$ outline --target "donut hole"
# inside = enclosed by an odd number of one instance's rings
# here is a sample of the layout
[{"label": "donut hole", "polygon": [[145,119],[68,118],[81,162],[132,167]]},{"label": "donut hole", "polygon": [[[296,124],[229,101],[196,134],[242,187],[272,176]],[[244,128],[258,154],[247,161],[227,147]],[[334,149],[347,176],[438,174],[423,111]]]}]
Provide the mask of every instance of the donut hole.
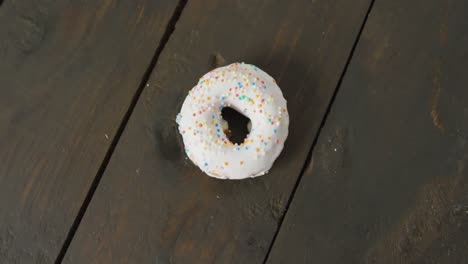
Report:
[{"label": "donut hole", "polygon": [[229,140],[233,143],[242,144],[248,135],[250,131],[250,119],[232,108],[228,107],[224,107],[221,111],[222,118],[226,121],[227,125],[226,127],[223,127],[224,132]]}]

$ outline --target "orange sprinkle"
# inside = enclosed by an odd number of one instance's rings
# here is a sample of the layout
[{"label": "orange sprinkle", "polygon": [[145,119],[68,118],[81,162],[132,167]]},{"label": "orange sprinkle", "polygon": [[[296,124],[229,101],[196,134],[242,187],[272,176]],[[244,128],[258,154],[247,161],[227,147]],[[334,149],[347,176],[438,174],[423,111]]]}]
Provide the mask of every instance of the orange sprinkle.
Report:
[{"label": "orange sprinkle", "polygon": [[258,148],[256,148],[256,152],[259,152],[261,150]]}]

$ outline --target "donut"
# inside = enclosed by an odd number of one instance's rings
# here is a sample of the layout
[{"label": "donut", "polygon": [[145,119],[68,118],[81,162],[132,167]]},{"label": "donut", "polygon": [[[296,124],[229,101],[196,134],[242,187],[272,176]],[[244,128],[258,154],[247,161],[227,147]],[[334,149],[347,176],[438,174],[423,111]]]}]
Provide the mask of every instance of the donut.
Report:
[{"label": "donut", "polygon": [[[185,148],[185,152],[190,160],[209,176],[222,179],[241,179],[263,175],[268,172],[281,152],[288,134],[289,117],[287,109],[287,103],[274,79],[266,73],[254,65],[241,63],[234,63],[227,66],[214,69],[203,76],[195,87],[190,90],[176,119]],[[250,119],[249,132],[243,143],[239,144],[232,143],[225,133],[228,123],[222,118],[221,111],[224,107],[230,107]]]}]

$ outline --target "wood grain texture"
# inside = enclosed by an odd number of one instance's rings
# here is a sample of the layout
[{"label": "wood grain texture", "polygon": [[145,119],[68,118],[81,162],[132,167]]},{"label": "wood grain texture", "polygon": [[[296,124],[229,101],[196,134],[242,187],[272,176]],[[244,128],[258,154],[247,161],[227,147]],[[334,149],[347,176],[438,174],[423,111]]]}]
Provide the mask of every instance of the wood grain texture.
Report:
[{"label": "wood grain texture", "polygon": [[118,127],[149,64],[176,4],[171,1],[126,1],[71,1],[27,0],[21,1],[5,0],[0,7],[0,263],[52,263],[56,257],[87,193]]},{"label": "wood grain texture", "polygon": [[375,2],[331,112],[313,154],[311,171],[304,176],[293,200],[270,256],[268,263],[468,263],[468,122],[468,91],[465,86],[468,81],[468,3],[460,1],[423,1],[384,0]]},{"label": "wood grain texture", "polygon": [[[260,263],[265,256],[290,193],[298,176],[330,98],[333,93],[369,4],[367,0],[349,2],[343,0],[327,1],[230,1],[213,0],[188,2],[146,88],[139,101],[65,258],[65,263],[80,263],[85,261],[93,263]],[[223,60],[227,63],[241,61],[256,64],[276,78],[286,97],[291,118],[290,134],[283,152],[268,176],[240,181],[220,181],[206,176],[186,158],[175,121],[176,116],[188,91],[204,73]]]}]

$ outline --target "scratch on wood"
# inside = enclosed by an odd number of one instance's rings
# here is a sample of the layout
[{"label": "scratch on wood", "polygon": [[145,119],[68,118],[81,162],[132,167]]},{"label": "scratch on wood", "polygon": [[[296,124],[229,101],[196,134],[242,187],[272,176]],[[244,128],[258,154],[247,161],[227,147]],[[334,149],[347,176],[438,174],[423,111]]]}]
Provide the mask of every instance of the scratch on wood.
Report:
[{"label": "scratch on wood", "polygon": [[307,162],[305,166],[305,169],[303,175],[307,175],[310,174],[311,171],[313,167],[313,158],[311,158],[306,161]]},{"label": "scratch on wood", "polygon": [[441,91],[441,71],[440,64],[437,64],[433,80],[433,88],[432,95],[431,110],[430,114],[432,119],[433,125],[438,129],[442,131],[444,131],[444,129],[441,123],[440,118],[438,111],[438,108]]},{"label": "scratch on wood", "polygon": [[390,45],[390,36],[388,35],[383,36],[385,37],[380,38],[378,39],[382,41],[376,45],[376,46],[373,50],[372,54],[371,54],[369,63],[370,69],[375,70],[386,54],[386,52]]},{"label": "scratch on wood", "polygon": [[109,10],[113,3],[113,0],[108,0],[101,2],[101,6],[99,6],[96,10],[96,16],[98,20],[104,18],[104,17]]},{"label": "scratch on wood", "polygon": [[136,21],[136,25],[137,23],[138,25],[143,17],[145,9],[145,6],[143,5],[139,6],[141,5],[138,6],[139,10]]},{"label": "scratch on wood", "polygon": [[45,163],[46,159],[42,158],[35,167],[32,172],[31,176],[26,184],[26,185],[23,190],[21,198],[22,203],[24,204],[24,203],[28,197],[31,190],[37,178],[43,170]]}]

